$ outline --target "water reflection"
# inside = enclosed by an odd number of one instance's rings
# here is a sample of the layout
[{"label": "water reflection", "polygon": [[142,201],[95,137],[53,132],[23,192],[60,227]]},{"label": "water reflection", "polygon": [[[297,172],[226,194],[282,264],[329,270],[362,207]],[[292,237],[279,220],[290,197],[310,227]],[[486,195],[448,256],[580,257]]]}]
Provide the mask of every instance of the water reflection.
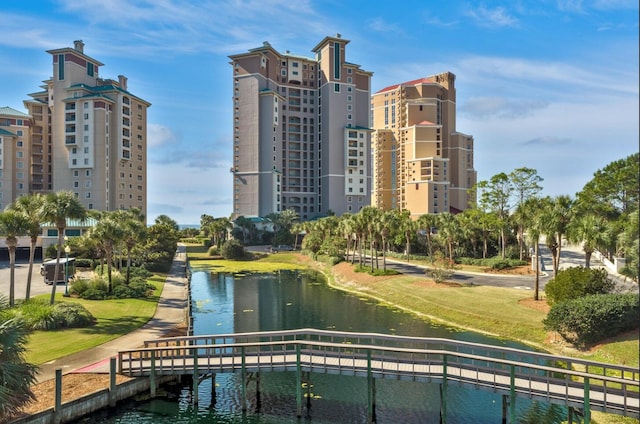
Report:
[{"label": "water reflection", "polygon": [[[256,274],[237,276],[196,271],[192,275],[192,296],[195,303],[193,313],[196,334],[213,334],[310,328],[444,338],[522,348],[526,348],[516,343],[491,338],[430,323],[384,305],[331,289],[325,284],[321,275],[314,272],[283,271],[271,274]],[[104,422],[117,423],[153,422],[158,423],[208,422],[225,423],[287,423],[300,422],[295,418],[296,404],[296,379],[294,373],[260,373],[260,403],[258,409],[256,381],[252,381],[245,386],[248,394],[247,414],[243,414],[241,402],[241,383],[239,374],[221,374],[203,381],[199,388],[199,405],[192,405],[189,387],[178,387],[175,402],[159,399],[135,405]],[[362,378],[311,373],[305,381],[306,405],[302,421],[318,423],[364,423],[367,416],[367,380]],[[376,415],[378,423],[424,423],[439,422],[441,409],[440,388],[437,384],[376,379]],[[502,415],[502,399],[500,395],[450,383],[447,394],[447,422],[476,424],[500,422]],[[533,403],[518,398],[518,414],[525,417]]]}]

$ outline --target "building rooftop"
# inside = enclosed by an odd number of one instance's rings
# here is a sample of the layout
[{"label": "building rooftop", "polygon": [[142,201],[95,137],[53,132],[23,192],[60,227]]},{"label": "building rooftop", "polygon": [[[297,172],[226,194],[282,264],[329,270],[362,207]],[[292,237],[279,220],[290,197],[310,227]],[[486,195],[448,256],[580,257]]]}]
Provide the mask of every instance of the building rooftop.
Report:
[{"label": "building rooftop", "polygon": [[433,77],[424,77],[426,78],[422,78],[402,83],[398,84],[395,84],[384,88],[380,90],[375,93],[376,94],[397,89],[398,87],[406,85],[415,85],[425,83],[430,83],[434,82]]},{"label": "building rooftop", "polygon": [[0,107],[0,115],[5,115],[23,118],[27,119],[31,117],[27,114],[7,106],[4,107]]}]

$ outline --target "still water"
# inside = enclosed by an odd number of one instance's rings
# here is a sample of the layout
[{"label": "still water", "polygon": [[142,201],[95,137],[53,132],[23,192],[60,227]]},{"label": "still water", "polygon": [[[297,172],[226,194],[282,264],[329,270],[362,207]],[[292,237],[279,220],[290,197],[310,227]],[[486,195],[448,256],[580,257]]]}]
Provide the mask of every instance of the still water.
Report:
[{"label": "still water", "polygon": [[[439,337],[489,344],[522,348],[526,347],[515,343],[432,324],[390,307],[329,288],[321,275],[311,272],[283,271],[271,274],[226,275],[194,270],[191,280],[195,334],[218,334],[303,328],[312,328],[360,332],[375,332],[410,336]],[[255,382],[247,385],[249,403],[246,415],[241,412],[241,380],[239,374],[221,374],[216,376],[214,384],[209,377],[199,385],[199,405],[192,405],[190,387],[176,387],[168,396],[143,402],[131,402],[118,408],[118,413],[90,421],[106,423],[246,423],[251,424],[312,423],[365,423],[367,415],[367,387],[365,378],[319,374],[309,375],[310,399],[300,420],[296,419],[295,373],[260,373],[261,400],[259,409],[255,394]],[[385,380],[376,380],[376,417],[378,423],[437,423],[440,419],[440,397],[438,384]],[[502,401],[500,395],[450,383],[448,387],[447,423],[501,423]],[[518,397],[517,407],[520,422],[560,422],[563,414],[559,408],[536,404]],[[541,415],[549,415],[544,421]]]}]

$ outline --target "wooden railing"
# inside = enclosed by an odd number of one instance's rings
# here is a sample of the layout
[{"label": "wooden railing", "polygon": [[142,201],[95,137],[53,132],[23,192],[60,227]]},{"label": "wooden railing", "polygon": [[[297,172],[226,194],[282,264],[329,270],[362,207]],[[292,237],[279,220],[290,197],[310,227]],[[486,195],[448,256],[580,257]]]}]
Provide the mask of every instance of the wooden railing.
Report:
[{"label": "wooden railing", "polygon": [[352,333],[311,329],[168,338],[148,341],[143,348],[119,352],[119,372],[132,376],[148,376],[155,378],[161,375],[275,371],[317,372],[359,376],[371,378],[388,378],[441,383],[445,389],[448,381],[455,381],[504,394],[511,399],[510,405],[515,405],[515,397],[521,396],[564,405],[584,411],[587,420],[592,409],[632,417],[640,416],[639,385],[640,373],[638,369],[517,349],[436,338],[407,337],[368,333]]}]

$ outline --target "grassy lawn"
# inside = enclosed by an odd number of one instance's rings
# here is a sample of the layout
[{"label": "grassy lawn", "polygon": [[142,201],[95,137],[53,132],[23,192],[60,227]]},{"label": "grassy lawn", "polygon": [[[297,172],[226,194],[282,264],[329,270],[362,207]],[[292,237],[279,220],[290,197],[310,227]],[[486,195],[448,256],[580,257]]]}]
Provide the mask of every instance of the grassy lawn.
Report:
[{"label": "grassy lawn", "polygon": [[[96,324],[90,327],[52,331],[36,331],[31,333],[27,347],[27,361],[36,365],[99,345],[128,333],[142,326],[154,315],[159,297],[167,275],[158,274],[151,277],[148,281],[156,287],[152,297],[144,299],[87,300],[76,298],[64,298],[61,293],[56,294],[56,302],[75,302],[80,303],[90,311],[97,320]],[[49,295],[40,295],[44,298],[49,299]]]}]

